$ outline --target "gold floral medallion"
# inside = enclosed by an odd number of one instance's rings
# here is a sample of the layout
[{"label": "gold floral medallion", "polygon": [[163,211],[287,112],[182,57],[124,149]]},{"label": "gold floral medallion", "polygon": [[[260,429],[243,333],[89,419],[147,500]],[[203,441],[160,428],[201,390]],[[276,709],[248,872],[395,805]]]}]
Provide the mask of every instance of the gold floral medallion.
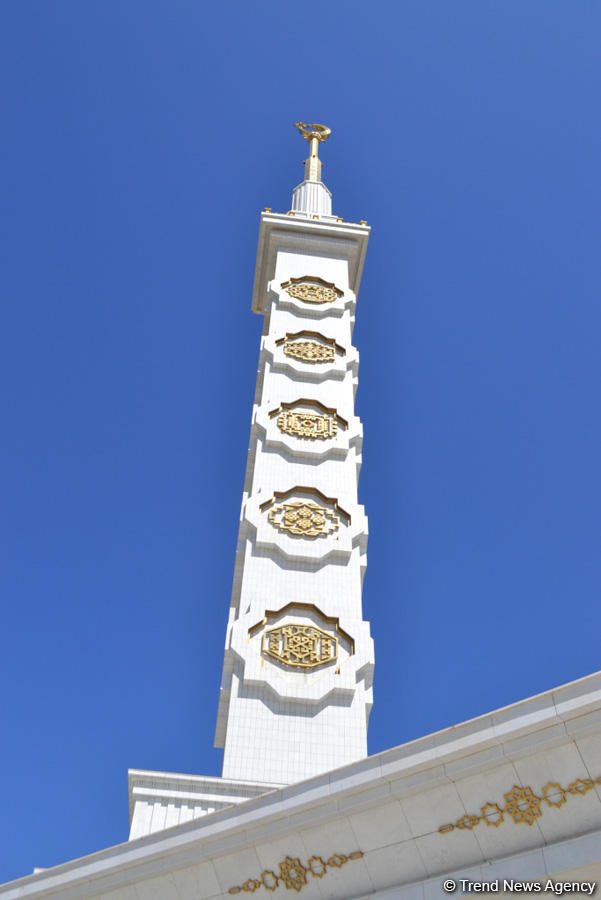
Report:
[{"label": "gold floral medallion", "polygon": [[297,857],[286,856],[279,864],[277,874],[272,870],[265,870],[259,878],[249,878],[243,884],[230,887],[228,891],[229,895],[237,895],[241,893],[253,893],[262,887],[268,892],[274,892],[281,886],[298,893],[311,883],[307,877],[321,879],[332,870],[339,869],[349,862],[363,859],[364,853],[360,850],[356,850],[346,854],[335,853],[325,860],[320,856],[314,854],[304,863]]},{"label": "gold floral medallion", "polygon": [[343,292],[337,288],[334,283],[327,282],[320,278],[315,276],[304,276],[300,278],[291,278],[288,282],[284,282],[280,287],[284,288],[290,297],[306,302],[316,304],[320,304],[332,302],[343,296]]},{"label": "gold floral medallion", "polygon": [[280,504],[271,508],[268,515],[269,522],[279,530],[288,532],[293,535],[307,537],[314,537],[331,534],[338,530],[340,522],[339,517],[331,511],[312,502],[303,500]]},{"label": "gold floral medallion", "polygon": [[596,784],[601,786],[601,776],[594,778],[578,778],[564,788],[557,782],[548,781],[542,788],[539,796],[535,794],[531,787],[514,785],[511,790],[504,794],[505,806],[501,807],[496,803],[488,801],[481,807],[479,816],[472,814],[465,814],[454,823],[447,823],[439,827],[438,831],[442,834],[447,834],[457,829],[472,829],[482,822],[487,826],[498,827],[505,821],[512,819],[514,823],[531,826],[543,813],[543,802],[551,809],[560,809],[567,801],[568,795],[583,796],[594,788]]},{"label": "gold floral medallion", "polygon": [[305,362],[316,363],[333,362],[335,359],[335,346],[322,344],[312,341],[289,341],[287,338],[284,345],[284,353],[288,356]]},{"label": "gold floral medallion", "polygon": [[292,297],[307,302],[315,303],[319,304],[333,301],[337,298],[337,294],[333,289],[325,287],[321,285],[309,282],[289,286],[286,292]]}]

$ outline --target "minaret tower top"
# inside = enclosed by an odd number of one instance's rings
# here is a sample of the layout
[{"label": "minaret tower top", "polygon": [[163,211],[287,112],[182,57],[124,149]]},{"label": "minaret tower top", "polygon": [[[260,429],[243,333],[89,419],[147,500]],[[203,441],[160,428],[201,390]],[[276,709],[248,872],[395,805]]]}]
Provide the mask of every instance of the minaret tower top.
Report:
[{"label": "minaret tower top", "polygon": [[305,161],[304,181],[293,190],[292,211],[316,216],[325,215],[332,216],[331,194],[321,179],[322,163],[318,155],[319,144],[327,139],[331,133],[331,129],[324,125],[316,123],[312,124],[298,122],[293,124],[309,143],[310,147],[309,157]]}]

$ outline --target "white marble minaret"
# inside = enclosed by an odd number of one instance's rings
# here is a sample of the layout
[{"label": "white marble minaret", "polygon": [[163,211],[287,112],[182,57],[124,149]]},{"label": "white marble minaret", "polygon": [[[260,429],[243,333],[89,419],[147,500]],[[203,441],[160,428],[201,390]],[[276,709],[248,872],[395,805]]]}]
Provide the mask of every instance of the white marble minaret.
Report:
[{"label": "white marble minaret", "polygon": [[311,145],[303,182],[293,191],[292,208],[287,214],[262,213],[252,306],[264,319],[226,643],[215,743],[224,750],[222,778],[129,770],[131,840],[223,809],[271,790],[361,759],[367,755],[367,724],[372,703],[373,643],[362,615],[362,583],[366,566],[367,518],[357,499],[363,428],[353,412],[358,373],[358,354],[352,344],[355,307],[369,233],[366,223],[347,223],[332,214],[331,194],[322,181],[318,148],[331,132],[322,125],[296,125]]},{"label": "white marble minaret", "polygon": [[356,497],[361,459],[362,427],[354,412],[359,357],[352,343],[356,301],[369,232],[367,225],[347,223],[332,214],[331,194],[322,181],[318,148],[331,132],[325,126],[296,124],[310,146],[303,182],[293,191],[292,210],[286,214],[262,213],[252,307],[264,320],[226,644],[215,745],[224,749],[223,779],[288,784],[367,756],[367,724],[372,701],[373,643],[362,615],[362,582],[366,566],[367,518]]}]

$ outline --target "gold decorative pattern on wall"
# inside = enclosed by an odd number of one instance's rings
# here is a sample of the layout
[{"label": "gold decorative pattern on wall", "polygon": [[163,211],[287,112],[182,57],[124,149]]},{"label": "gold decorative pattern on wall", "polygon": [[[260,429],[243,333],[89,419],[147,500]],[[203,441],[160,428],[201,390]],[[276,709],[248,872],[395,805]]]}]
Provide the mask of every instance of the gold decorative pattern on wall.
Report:
[{"label": "gold decorative pattern on wall", "polygon": [[263,652],[289,667],[313,668],[335,661],[338,657],[338,641],[336,637],[325,632],[315,626],[301,623],[287,623],[279,627],[268,630],[263,634]]},{"label": "gold decorative pattern on wall", "polygon": [[317,304],[332,302],[344,295],[343,292],[337,288],[334,283],[327,282],[316,276],[303,276],[300,278],[292,278],[288,281],[281,284],[290,297],[306,302]]},{"label": "gold decorative pattern on wall", "polygon": [[315,399],[300,398],[291,402],[282,402],[279,407],[269,412],[269,418],[277,417],[277,425],[281,431],[293,436],[313,440],[318,439],[325,440],[336,437],[339,427],[348,428],[348,422],[337,413],[336,409],[327,407]]},{"label": "gold decorative pattern on wall", "polygon": [[[262,513],[267,513],[268,521],[275,529],[285,532],[295,537],[312,538],[331,535],[339,530],[341,523],[347,526],[351,524],[351,516],[340,506],[335,498],[327,497],[314,487],[297,485],[283,492],[275,491],[272,497],[261,504],[259,508]],[[314,501],[320,500],[321,504]]]},{"label": "gold decorative pattern on wall", "polygon": [[284,352],[287,356],[307,362],[314,363],[333,362],[335,359],[335,351],[333,346],[321,344],[309,341],[304,341],[290,342],[286,341],[284,347]]},{"label": "gold decorative pattern on wall", "polygon": [[304,301],[318,304],[330,302],[336,300],[338,295],[333,288],[320,285],[313,282],[306,281],[302,283],[290,285],[287,289],[288,296]]},{"label": "gold decorative pattern on wall", "polygon": [[468,814],[461,817],[453,824],[449,823],[439,827],[438,831],[443,834],[449,833],[454,830],[471,830],[482,822],[488,827],[499,827],[504,820],[511,818],[514,823],[524,823],[530,826],[544,811],[543,803],[552,808],[559,808],[567,802],[568,796],[583,796],[594,788],[595,784],[601,784],[601,776],[594,779],[588,778],[578,778],[563,789],[559,783],[550,781],[541,788],[539,797],[529,786],[525,787],[514,785],[511,790],[504,794],[505,806],[501,807],[498,803],[487,802],[480,809],[480,815]]},{"label": "gold decorative pattern on wall", "polygon": [[264,617],[249,629],[248,636],[249,640],[258,632],[264,629],[267,624],[287,614],[303,615],[309,613],[317,617],[318,621],[325,626],[331,626],[331,630],[335,631],[343,645],[347,644],[349,655],[354,655],[355,649],[354,638],[340,627],[338,617],[325,615],[318,607],[311,603],[291,601],[278,610],[266,609]]},{"label": "gold decorative pattern on wall", "polygon": [[311,501],[299,500],[275,506],[268,513],[269,522],[280,531],[285,531],[293,535],[308,537],[314,537],[331,534],[339,530],[340,518],[330,510]]},{"label": "gold decorative pattern on wall", "polygon": [[327,414],[323,415],[302,411],[297,412],[291,411],[284,411],[277,417],[277,425],[282,432],[295,436],[312,439],[326,439],[335,437],[338,429],[338,424],[335,417]]},{"label": "gold decorative pattern on wall", "polygon": [[[283,344],[284,354],[292,358],[309,363],[317,363],[334,362],[337,354],[344,356],[346,352],[343,347],[337,344],[335,340],[315,331],[304,330],[294,333],[286,333],[285,337],[276,341],[276,346]],[[313,338],[317,340],[297,340],[300,338]]]},{"label": "gold decorative pattern on wall", "polygon": [[356,850],[347,855],[336,853],[325,860],[320,856],[314,855],[303,864],[299,858],[292,858],[288,856],[278,864],[278,874],[271,870],[264,870],[258,878],[250,878],[241,885],[232,887],[227,891],[231,895],[235,895],[243,892],[252,893],[263,887],[267,892],[275,892],[280,886],[299,892],[309,884],[308,877],[320,879],[328,874],[328,870],[339,869],[350,861],[361,859],[364,855],[362,851]]}]

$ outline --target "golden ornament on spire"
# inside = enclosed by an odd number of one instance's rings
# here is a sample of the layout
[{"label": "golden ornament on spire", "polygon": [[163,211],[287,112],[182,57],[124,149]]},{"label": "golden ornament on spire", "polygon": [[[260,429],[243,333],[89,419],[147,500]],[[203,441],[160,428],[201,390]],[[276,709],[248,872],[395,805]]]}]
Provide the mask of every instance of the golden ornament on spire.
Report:
[{"label": "golden ornament on spire", "polygon": [[310,124],[299,122],[294,123],[294,125],[299,131],[304,138],[310,142],[315,139],[319,142],[325,141],[331,135],[331,129],[324,125],[318,123]]},{"label": "golden ornament on spire", "polygon": [[310,143],[310,153],[309,157],[305,162],[305,181],[317,182],[321,182],[321,170],[322,166],[321,161],[318,157],[318,151],[319,143],[325,141],[331,133],[331,129],[324,125],[317,123],[309,124],[301,122],[297,122],[293,124],[299,131],[302,136]]}]

